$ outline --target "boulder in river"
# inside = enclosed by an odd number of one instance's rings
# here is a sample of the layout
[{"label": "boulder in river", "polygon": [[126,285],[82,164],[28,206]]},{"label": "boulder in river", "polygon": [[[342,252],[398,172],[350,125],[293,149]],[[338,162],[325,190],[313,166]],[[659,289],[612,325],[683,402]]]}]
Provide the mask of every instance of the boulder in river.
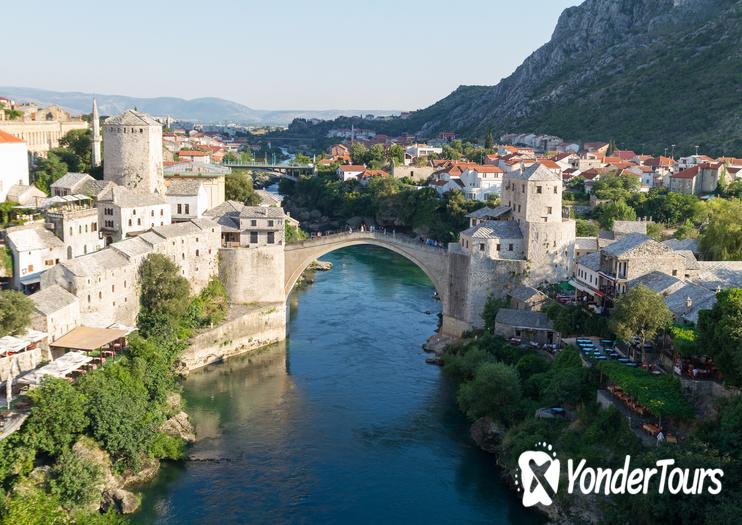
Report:
[{"label": "boulder in river", "polygon": [[494,422],[490,417],[486,416],[478,419],[473,423],[470,429],[470,434],[475,443],[483,450],[490,453],[496,453],[497,447],[500,443],[505,433],[504,429]]},{"label": "boulder in river", "polygon": [[196,441],[194,429],[186,412],[180,411],[163,423],[160,429],[163,432],[168,435],[182,439],[188,443],[192,443]]}]

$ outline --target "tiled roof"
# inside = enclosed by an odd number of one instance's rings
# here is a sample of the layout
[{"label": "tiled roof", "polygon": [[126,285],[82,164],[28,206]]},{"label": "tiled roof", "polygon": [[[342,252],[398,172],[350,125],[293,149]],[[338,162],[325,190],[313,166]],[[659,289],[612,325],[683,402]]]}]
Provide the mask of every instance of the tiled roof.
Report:
[{"label": "tiled roof", "polygon": [[494,208],[487,206],[474,211],[466,215],[467,218],[497,218],[509,212],[511,208],[505,205],[501,205]]},{"label": "tiled roof", "polygon": [[627,285],[629,289],[642,285],[657,293],[664,294],[677,288],[679,283],[682,283],[681,279],[663,272],[658,271],[654,271],[634,279],[628,282]]},{"label": "tiled roof", "polygon": [[100,201],[112,202],[121,207],[130,208],[156,205],[167,204],[164,198],[156,194],[134,192],[125,187],[117,185],[113,185],[99,196]]},{"label": "tiled roof", "polygon": [[197,181],[185,180],[181,180],[175,179],[168,187],[166,191],[166,195],[171,196],[197,196],[202,187],[201,183]]},{"label": "tiled roof", "polygon": [[682,240],[676,239],[670,239],[661,242],[674,250],[689,250],[695,253],[699,252],[699,242],[695,239],[686,239]]},{"label": "tiled roof", "polygon": [[51,184],[51,188],[74,189],[79,184],[88,180],[94,180],[89,174],[83,173],[79,173],[69,172]]},{"label": "tiled roof", "polygon": [[561,182],[561,176],[556,174],[545,166],[539,163],[535,163],[520,172],[515,172],[510,174],[509,177],[521,180],[540,181],[557,181]]},{"label": "tiled roof", "polygon": [[585,267],[593,271],[600,271],[600,252],[596,252],[580,256],[576,260],[577,264]]},{"label": "tiled roof", "polygon": [[255,206],[246,206],[241,210],[240,217],[247,218],[275,218],[282,219],[284,216],[284,212],[283,208],[277,207]]},{"label": "tiled roof", "polygon": [[590,250],[597,251],[598,247],[598,242],[596,237],[575,237],[575,250]]},{"label": "tiled roof", "polygon": [[479,239],[522,239],[522,234],[518,225],[513,221],[488,221],[472,227],[461,233],[463,235]]},{"label": "tiled roof", "polygon": [[103,124],[108,125],[137,126],[145,125],[148,126],[160,126],[162,125],[149,115],[145,113],[137,111],[133,109],[129,109],[121,114],[107,118]]},{"label": "tiled roof", "polygon": [[43,314],[48,315],[58,311],[63,308],[77,301],[77,297],[58,285],[53,285],[36,292],[28,297],[35,303],[35,308]]},{"label": "tiled roof", "polygon": [[524,310],[502,308],[498,310],[495,322],[513,327],[540,330],[553,330],[553,324],[546,314],[539,312]]},{"label": "tiled roof", "polygon": [[654,248],[653,252],[671,251],[670,248],[656,241],[645,235],[637,233],[630,233],[603,249],[604,254],[612,256],[620,256],[625,255],[644,245],[650,245]]},{"label": "tiled roof", "polygon": [[23,140],[8,133],[4,131],[0,130],[0,143],[20,143],[24,142]]},{"label": "tiled roof", "polygon": [[541,292],[535,288],[528,286],[518,286],[510,292],[510,296],[522,302],[526,302],[530,301],[534,299],[546,299],[546,295]]},{"label": "tiled roof", "polygon": [[64,248],[64,243],[40,223],[35,224],[6,229],[6,238],[15,246],[18,251],[28,251],[52,248]]}]

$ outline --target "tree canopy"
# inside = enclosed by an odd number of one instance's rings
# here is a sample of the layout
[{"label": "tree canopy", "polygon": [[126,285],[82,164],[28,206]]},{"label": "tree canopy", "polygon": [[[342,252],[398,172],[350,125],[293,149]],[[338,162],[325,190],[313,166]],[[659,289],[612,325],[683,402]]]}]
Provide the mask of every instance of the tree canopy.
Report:
[{"label": "tree canopy", "polygon": [[700,249],[706,260],[742,260],[742,199],[713,199],[707,203],[709,214],[708,222],[703,228],[699,237]]},{"label": "tree canopy", "polygon": [[639,285],[620,296],[616,302],[615,308],[611,316],[611,327],[618,337],[628,340],[635,336],[640,338],[642,350],[645,341],[653,339],[660,331],[669,327],[673,320],[673,315],[660,295],[643,285]]},{"label": "tree canopy", "polygon": [[717,301],[711,310],[702,310],[699,315],[697,344],[699,348],[714,358],[714,362],[724,375],[727,381],[736,385],[742,385],[742,288],[731,288],[717,293]]},{"label": "tree canopy", "polygon": [[32,300],[20,292],[11,290],[0,291],[0,337],[7,335],[15,335],[24,332],[29,325],[34,308],[34,304]]},{"label": "tree canopy", "polygon": [[244,204],[252,206],[260,204],[260,197],[254,190],[252,177],[244,170],[234,170],[225,177],[225,196],[227,200],[232,200],[240,202]]}]

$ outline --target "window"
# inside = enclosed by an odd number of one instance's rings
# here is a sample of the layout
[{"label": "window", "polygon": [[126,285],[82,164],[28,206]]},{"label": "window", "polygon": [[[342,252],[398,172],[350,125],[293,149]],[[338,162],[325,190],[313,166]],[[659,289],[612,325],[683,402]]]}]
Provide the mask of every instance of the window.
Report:
[{"label": "window", "polygon": [[273,232],[268,232],[267,235],[267,243],[269,244],[273,244],[275,241],[275,233]]},{"label": "window", "polygon": [[552,207],[547,207],[547,212],[545,213],[549,214],[552,214]]},{"label": "window", "polygon": [[677,272],[678,274],[677,270],[673,270],[672,273],[673,276],[677,276]]},{"label": "window", "polygon": [[251,219],[251,226],[253,226],[253,227],[257,225],[257,221],[253,219],[252,221]]},{"label": "window", "polygon": [[91,303],[91,297],[88,293],[87,298],[87,302],[90,303]]},{"label": "window", "polygon": [[133,209],[132,212],[133,215],[136,215],[136,209]]},{"label": "window", "polygon": [[274,226],[274,221],[272,220],[268,220],[268,226],[270,227]]},{"label": "window", "polygon": [[97,230],[97,222],[93,222],[91,225],[91,230],[92,232],[96,232]]},{"label": "window", "polygon": [[189,208],[189,204],[186,203],[184,206],[185,206],[185,214],[188,215],[190,213]]},{"label": "window", "polygon": [[199,249],[196,249],[195,255],[198,257],[200,254]]},{"label": "window", "polygon": [[69,228],[69,235],[72,236],[73,232],[73,230],[71,226]]},{"label": "window", "polygon": [[484,243],[480,243],[479,246],[480,251],[484,251],[485,249],[485,245]]},{"label": "window", "polygon": [[501,244],[498,243],[496,246],[496,250],[499,252],[501,249]]},{"label": "window", "polygon": [[116,292],[115,291],[115,285],[112,284],[111,289],[112,293]]},{"label": "window", "polygon": [[258,243],[258,232],[250,232],[250,244],[254,244]]},{"label": "window", "polygon": [[554,189],[553,193],[556,194],[558,193],[558,187],[556,186],[554,186],[553,191]]},{"label": "window", "polygon": [[132,226],[132,220],[133,219],[129,218],[128,223],[129,226]]},{"label": "window", "polygon": [[542,192],[542,186],[537,186],[536,188],[536,192],[539,194],[543,193]]},{"label": "window", "polygon": [[508,247],[508,251],[512,252],[513,250],[513,245],[511,242]]},{"label": "window", "polygon": [[177,212],[178,214],[182,214],[182,206],[179,202],[179,204],[177,204]]},{"label": "window", "polygon": [[141,226],[141,218],[138,218],[137,221],[137,225],[140,226]]},{"label": "window", "polygon": [[517,208],[517,209],[520,214],[521,210],[521,205],[519,204]]},{"label": "window", "polygon": [[161,207],[160,212],[160,216],[163,216],[164,215],[164,211]]},{"label": "window", "polygon": [[522,187],[522,193],[525,193],[525,184],[523,184]]},{"label": "window", "polygon": [[102,293],[100,290],[98,294],[99,300],[102,299]]},{"label": "window", "polygon": [[154,217],[154,210],[151,210],[151,217]]}]

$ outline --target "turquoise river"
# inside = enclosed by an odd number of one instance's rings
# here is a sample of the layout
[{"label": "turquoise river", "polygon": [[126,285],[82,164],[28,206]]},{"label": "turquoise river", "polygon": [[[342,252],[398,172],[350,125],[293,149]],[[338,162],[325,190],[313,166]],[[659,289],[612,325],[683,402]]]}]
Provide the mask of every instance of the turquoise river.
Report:
[{"label": "turquoise river", "polygon": [[469,439],[467,422],[455,405],[455,388],[436,366],[427,365],[420,345],[435,330],[440,304],[433,297],[433,288],[423,272],[407,260],[381,248],[362,246],[337,251],[323,258],[334,263],[333,271],[317,273],[314,284],[294,292],[289,300],[290,321],[286,343],[191,373],[184,385],[184,396],[199,438],[189,451],[191,462],[165,466],[156,480],[144,492],[142,509],[134,518],[135,523],[212,524],[383,524],[511,524],[544,523],[539,515],[525,511],[503,480],[493,457],[479,450]]}]

